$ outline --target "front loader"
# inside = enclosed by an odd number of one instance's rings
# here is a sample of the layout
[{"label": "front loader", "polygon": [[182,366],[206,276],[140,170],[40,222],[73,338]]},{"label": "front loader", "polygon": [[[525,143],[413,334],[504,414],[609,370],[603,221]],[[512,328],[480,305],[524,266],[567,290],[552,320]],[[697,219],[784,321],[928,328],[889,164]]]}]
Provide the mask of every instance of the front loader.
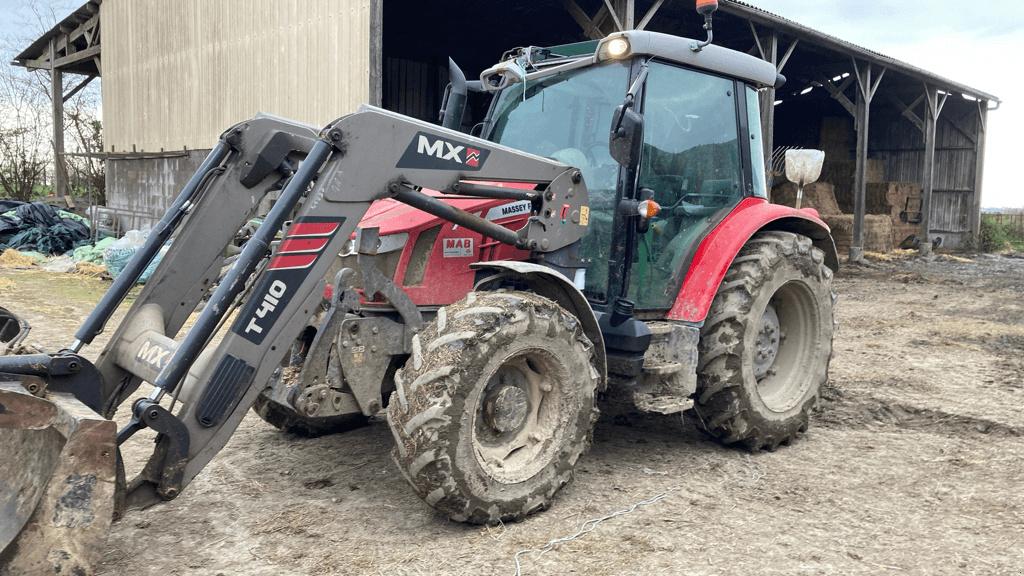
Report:
[{"label": "front loader", "polygon": [[[766,201],[756,90],[782,82],[772,65],[713,45],[655,33],[630,31],[594,43],[514,51],[474,83],[453,82],[441,127],[368,106],[321,129],[262,114],[229,129],[64,351],[0,358],[0,510],[0,574],[90,573],[99,558],[109,523],[125,513],[175,498],[226,443],[250,407],[283,430],[313,434],[343,430],[385,410],[399,469],[424,501],[454,520],[481,523],[520,519],[549,505],[590,445],[599,391],[625,390],[641,410],[675,414],[691,408],[710,436],[756,450],[790,442],[804,428],[828,369],[833,331],[831,278],[838,262],[828,229],[813,212],[772,205]],[[82,356],[152,259],[172,238],[162,261],[93,363]],[[220,274],[223,250],[271,192],[280,197],[226,273]],[[479,138],[458,132],[467,88],[495,95]],[[142,470],[129,480],[119,449],[144,427],[157,432],[155,448]],[[146,381],[153,391],[132,402],[130,424],[115,432],[112,416]]]}]

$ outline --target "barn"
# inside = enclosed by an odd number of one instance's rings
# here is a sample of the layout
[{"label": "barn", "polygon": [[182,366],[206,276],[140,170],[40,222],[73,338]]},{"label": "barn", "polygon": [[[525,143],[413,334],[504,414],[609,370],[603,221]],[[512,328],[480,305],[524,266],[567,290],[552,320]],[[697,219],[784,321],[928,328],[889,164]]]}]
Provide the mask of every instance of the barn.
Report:
[{"label": "barn", "polygon": [[[62,101],[93,79],[101,76],[108,205],[126,216],[159,217],[225,129],[262,111],[321,126],[366,102],[426,120],[436,120],[450,56],[472,77],[499,60],[507,49],[528,45],[553,45],[598,38],[619,29],[644,29],[703,39],[702,20],[694,11],[695,0],[539,0],[429,3],[404,0],[223,0],[219,1],[90,0],[17,56],[15,65],[51,71],[55,118],[62,114]],[[774,201],[788,202],[792,187],[781,175],[781,159],[788,148],[815,148],[827,152],[822,179],[806,196],[832,226],[840,251],[859,261],[865,251],[883,251],[906,241],[922,248],[968,246],[979,234],[984,151],[988,113],[1000,104],[996,97],[735,0],[720,0],[714,23],[714,43],[770,60],[789,80],[781,89],[761,91],[761,115]],[[59,151],[63,149],[62,134],[54,134]]]}]

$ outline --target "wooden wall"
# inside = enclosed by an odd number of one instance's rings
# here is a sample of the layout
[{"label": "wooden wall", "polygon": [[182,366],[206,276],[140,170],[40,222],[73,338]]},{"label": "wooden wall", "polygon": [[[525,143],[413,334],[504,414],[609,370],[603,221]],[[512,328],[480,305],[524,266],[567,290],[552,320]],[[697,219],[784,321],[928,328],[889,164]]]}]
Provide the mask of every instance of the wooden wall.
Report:
[{"label": "wooden wall", "polygon": [[[930,229],[939,232],[961,233],[970,231],[977,161],[974,138],[978,131],[977,102],[965,100],[958,95],[950,95],[943,108],[936,131],[935,179],[930,214]],[[895,107],[879,107],[879,114],[872,110],[870,157],[882,161],[885,167],[885,180],[895,182],[923,182],[924,150],[924,134],[911,121],[901,115]]]},{"label": "wooden wall", "polygon": [[371,0],[107,0],[102,3],[104,136],[106,152],[152,151],[211,148],[223,130],[262,111],[319,126],[355,110],[358,105],[369,100]]}]

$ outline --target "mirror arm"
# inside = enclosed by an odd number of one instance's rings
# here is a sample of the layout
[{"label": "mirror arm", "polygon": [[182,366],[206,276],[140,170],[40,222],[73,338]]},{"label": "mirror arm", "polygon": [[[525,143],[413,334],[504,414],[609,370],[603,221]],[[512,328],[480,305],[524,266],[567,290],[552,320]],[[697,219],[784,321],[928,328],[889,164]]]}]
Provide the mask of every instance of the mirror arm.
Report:
[{"label": "mirror arm", "polygon": [[[636,78],[629,88],[622,104],[624,108],[629,109],[634,107],[637,92],[643,84],[647,77],[649,70],[648,64],[650,60],[646,60],[641,64],[641,68]],[[618,119],[615,126],[612,129],[612,133],[617,135],[622,136],[619,132],[621,125],[623,114]]]},{"label": "mirror arm", "polygon": [[705,21],[704,28],[707,32],[707,39],[702,42],[693,41],[690,45],[690,49],[695,52],[700,52],[705,47],[711,44],[713,38],[712,23],[712,14],[708,12],[705,16]]}]

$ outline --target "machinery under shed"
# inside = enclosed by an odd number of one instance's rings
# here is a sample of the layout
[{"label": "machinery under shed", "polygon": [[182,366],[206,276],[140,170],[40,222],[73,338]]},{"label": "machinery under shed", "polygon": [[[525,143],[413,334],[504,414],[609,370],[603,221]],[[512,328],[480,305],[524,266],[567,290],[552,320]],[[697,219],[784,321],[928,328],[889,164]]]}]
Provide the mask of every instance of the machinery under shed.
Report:
[{"label": "machinery under shed", "polygon": [[[548,46],[599,38],[620,29],[641,29],[703,39],[693,0],[542,0],[482,3],[459,0],[437,4],[399,0],[346,0],[327,7],[308,0],[207,3],[191,0],[170,6],[156,0],[91,0],[18,55],[15,64],[52,72],[56,116],[62,114],[60,103],[83,84],[63,81],[64,73],[103,78],[107,196],[112,208],[157,216],[164,211],[187,177],[196,169],[219,130],[260,110],[321,125],[367,102],[417,118],[436,121],[447,76],[447,60],[451,56],[471,78],[510,49],[523,45]],[[823,177],[810,196],[836,199],[813,204],[833,228],[840,250],[859,260],[865,250],[886,250],[900,243],[921,248],[964,246],[978,237],[987,113],[1000,105],[996,97],[734,0],[722,0],[714,25],[714,43],[771,61],[788,80],[782,89],[761,91],[761,112],[766,157],[774,157],[768,178],[781,173],[781,152],[787,148],[816,148],[827,152]],[[465,130],[482,115],[484,104],[471,99]],[[780,202],[790,193],[780,188],[772,194]],[[775,177],[775,186],[785,188],[784,178]]]}]

